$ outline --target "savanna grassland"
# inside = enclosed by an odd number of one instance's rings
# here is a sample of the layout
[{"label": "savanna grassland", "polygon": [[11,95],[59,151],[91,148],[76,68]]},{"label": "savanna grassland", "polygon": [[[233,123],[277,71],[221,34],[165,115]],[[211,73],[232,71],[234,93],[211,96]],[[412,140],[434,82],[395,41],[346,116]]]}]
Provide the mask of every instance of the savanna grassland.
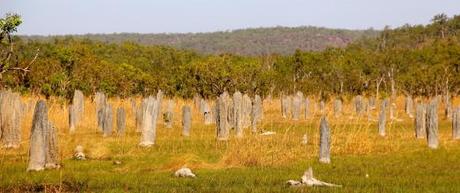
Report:
[{"label": "savanna grassland", "polygon": [[[110,35],[90,36],[28,37],[14,35],[23,21],[19,14],[7,14],[0,21],[0,91],[10,90],[22,96],[22,101],[27,107],[24,115],[19,108],[0,109],[0,114],[8,114],[6,110],[16,109],[22,117],[10,116],[10,120],[20,120],[22,135],[20,147],[16,149],[0,149],[0,192],[252,192],[455,192],[460,192],[460,140],[452,140],[452,121],[444,116],[444,102],[438,106],[439,126],[439,149],[428,148],[426,139],[415,139],[414,119],[404,113],[404,97],[412,97],[421,100],[441,96],[447,101],[452,97],[452,107],[459,105],[460,77],[460,15],[449,17],[444,14],[435,15],[428,25],[406,25],[395,28],[386,28],[376,34],[351,34],[317,28],[306,34],[317,34],[313,40],[302,33],[292,33],[288,30],[248,30],[230,33],[239,35],[228,38],[226,33],[216,33],[200,36],[201,42],[190,47],[178,44],[173,47],[147,43],[149,35],[130,35],[118,37]],[[194,106],[191,98],[196,95],[206,99],[214,99],[225,92],[233,93],[237,91],[264,99],[264,117],[258,124],[258,133],[251,133],[247,127],[243,138],[236,138],[233,129],[228,141],[216,141],[216,125],[205,125],[197,107],[192,108],[192,125],[190,138],[182,136],[181,109],[184,104]],[[26,172],[29,159],[30,135],[36,96],[46,99],[50,120],[57,129],[60,169],[35,172]],[[160,91],[176,100],[173,128],[166,128],[160,114],[157,125],[155,145],[149,148],[139,146],[141,134],[136,131],[135,115],[130,103],[130,97],[137,96],[137,105],[145,97]],[[127,110],[127,128],[124,136],[116,132],[105,138],[97,125],[96,105],[91,96],[98,92],[106,94],[114,110],[121,106]],[[387,119],[386,137],[378,135],[377,119],[379,108],[370,111],[370,117],[354,113],[352,97],[358,95],[384,99],[391,96],[391,102],[397,105],[396,119]],[[274,97],[292,94],[300,91],[310,97],[312,115],[296,121],[282,117],[280,100]],[[331,164],[322,164],[318,161],[321,112],[317,109],[318,101],[327,101],[327,117],[331,131]],[[313,168],[316,178],[343,186],[340,188],[288,187],[286,181],[292,179],[298,180],[309,166]],[[77,89],[86,97],[84,114],[74,133],[69,132],[69,102]],[[191,168],[198,175],[196,179],[174,177],[173,172],[184,166]],[[345,98],[343,114],[336,118],[332,112],[334,98]],[[73,159],[74,150],[78,145],[83,146],[87,160]],[[45,144],[54,148],[54,133]],[[42,115],[42,126],[54,131]],[[277,134],[265,136],[259,134],[263,131],[273,131]],[[327,39],[340,44],[328,46]],[[303,145],[304,134],[308,136],[308,143]],[[167,36],[176,40],[177,35]]]},{"label": "savanna grassland", "polygon": [[[319,122],[320,114],[312,103],[311,116],[297,121],[281,118],[279,99],[264,100],[264,118],[258,126],[259,131],[275,131],[276,135],[264,136],[250,133],[249,129],[245,129],[245,136],[239,140],[231,130],[231,138],[227,142],[217,141],[215,125],[203,125],[203,118],[195,107],[192,108],[193,121],[190,138],[181,137],[181,108],[184,103],[193,106],[192,100],[176,100],[173,129],[164,128],[163,120],[159,119],[156,144],[148,149],[138,146],[141,134],[136,132],[133,112],[128,100],[116,99],[108,100],[114,107],[123,106],[127,111],[127,129],[125,135],[119,135],[115,132],[110,137],[104,137],[97,127],[95,104],[87,97],[85,101],[84,117],[74,134],[69,134],[67,105],[63,99],[53,97],[48,100],[49,118],[58,127],[59,153],[62,167],[58,170],[47,170],[40,172],[26,172],[29,146],[28,137],[30,133],[35,97],[24,97],[23,101],[28,104],[28,110],[22,122],[22,142],[19,149],[0,149],[0,192],[196,192],[418,192],[460,192],[460,141],[452,139],[451,121],[445,118],[439,105],[439,148],[435,150],[428,149],[426,139],[414,139],[414,120],[403,112],[403,97],[397,99],[397,120],[388,120],[385,137],[379,137],[377,129],[377,119],[378,109],[372,110],[370,120],[366,115],[358,116],[354,113],[351,99],[345,100],[343,114],[336,118],[332,112],[332,102],[327,103],[327,115],[331,132],[331,164],[322,164],[318,162],[319,137]],[[285,184],[288,179],[298,179],[310,165],[318,179],[342,185],[342,188],[290,187]],[[198,176],[194,179],[173,177],[173,172],[183,166],[188,166]],[[87,160],[73,160],[74,148],[78,145],[83,145]],[[309,137],[307,146],[301,143],[305,133]],[[121,164],[113,163],[121,160]]]}]

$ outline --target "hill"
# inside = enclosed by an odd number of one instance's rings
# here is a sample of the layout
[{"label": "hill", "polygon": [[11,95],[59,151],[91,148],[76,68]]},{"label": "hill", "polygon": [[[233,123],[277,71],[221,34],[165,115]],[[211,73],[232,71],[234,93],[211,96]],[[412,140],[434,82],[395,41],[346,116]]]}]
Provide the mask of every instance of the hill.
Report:
[{"label": "hill", "polygon": [[[367,30],[356,30],[334,29],[306,26],[304,27],[283,27],[261,28],[255,28],[227,31],[204,33],[182,33],[160,34],[119,33],[111,34],[99,34],[73,35],[73,37],[86,38],[100,41],[108,43],[119,43],[127,41],[133,42],[144,45],[165,45],[180,49],[193,50],[203,54],[217,54],[228,53],[240,55],[262,55],[275,53],[284,55],[291,54],[297,49],[308,51],[314,51],[323,50],[328,47],[344,47],[355,40],[367,37],[376,37],[380,32],[371,29]],[[25,39],[44,40],[49,40],[55,37],[64,37],[62,36],[26,36]]]}]

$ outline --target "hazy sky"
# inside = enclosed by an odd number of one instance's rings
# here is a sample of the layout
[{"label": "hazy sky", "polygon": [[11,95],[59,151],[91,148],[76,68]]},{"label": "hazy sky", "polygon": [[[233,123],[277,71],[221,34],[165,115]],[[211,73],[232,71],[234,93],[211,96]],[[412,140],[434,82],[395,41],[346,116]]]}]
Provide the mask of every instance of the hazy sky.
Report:
[{"label": "hazy sky", "polygon": [[380,30],[385,24],[394,27],[407,23],[414,24],[426,24],[435,14],[444,13],[450,16],[460,13],[460,0],[315,0],[184,0],[0,0],[0,12],[1,16],[8,12],[15,12],[23,16],[24,23],[19,28],[19,34],[39,34],[43,35],[54,34],[108,33],[119,32],[159,33],[164,32],[201,32],[218,31],[254,27],[289,26],[303,26],[308,25],[335,28],[364,29],[372,27]]}]

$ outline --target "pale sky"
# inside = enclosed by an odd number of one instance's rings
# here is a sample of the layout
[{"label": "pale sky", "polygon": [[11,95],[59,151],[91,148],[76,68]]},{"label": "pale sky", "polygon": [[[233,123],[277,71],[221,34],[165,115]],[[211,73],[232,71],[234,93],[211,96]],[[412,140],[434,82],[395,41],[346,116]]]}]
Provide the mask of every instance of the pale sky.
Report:
[{"label": "pale sky", "polygon": [[194,0],[0,0],[0,13],[2,18],[6,12],[14,12],[20,14],[24,21],[19,30],[19,34],[38,35],[135,32],[142,33],[202,32],[219,31],[255,27],[292,26],[314,26],[334,28],[359,29],[366,29],[372,27],[376,29],[381,29],[386,25],[396,27],[407,23],[412,24],[427,24],[435,14],[446,13],[449,17],[460,13],[460,0],[314,0]]}]

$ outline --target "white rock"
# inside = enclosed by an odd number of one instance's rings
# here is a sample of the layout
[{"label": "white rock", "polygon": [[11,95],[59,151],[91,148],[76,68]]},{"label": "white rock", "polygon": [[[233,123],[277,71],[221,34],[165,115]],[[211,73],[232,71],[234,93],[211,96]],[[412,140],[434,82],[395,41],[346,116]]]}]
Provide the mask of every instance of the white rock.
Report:
[{"label": "white rock", "polygon": [[276,134],[276,132],[270,131],[265,131],[263,132],[259,135],[264,136],[272,135]]},{"label": "white rock", "polygon": [[77,160],[85,160],[86,158],[84,153],[83,152],[83,147],[80,145],[78,145],[75,149],[74,158]]},{"label": "white rock", "polygon": [[143,142],[139,143],[139,146],[146,148],[148,148],[154,145],[154,143],[146,142]]},{"label": "white rock", "polygon": [[302,184],[306,184],[308,186],[320,186],[337,187],[341,187],[341,185],[337,185],[329,183],[324,182],[316,179],[314,178],[312,168],[310,167],[304,174],[301,178]]},{"label": "white rock", "polygon": [[339,185],[328,183],[318,180],[313,177],[313,172],[311,166],[304,174],[301,178],[301,180],[300,182],[295,180],[288,180],[286,183],[292,187],[298,187],[306,185],[307,186],[318,186],[337,187],[341,187],[343,186]]},{"label": "white rock", "polygon": [[177,177],[190,177],[195,178],[196,176],[196,175],[192,173],[191,169],[187,168],[188,167],[184,167],[180,169],[175,172],[174,175]]},{"label": "white rock", "polygon": [[289,180],[286,182],[289,186],[296,187],[302,186],[302,183],[299,181],[293,180]]},{"label": "white rock", "polygon": [[303,145],[307,145],[308,143],[308,138],[307,134],[304,134],[303,138],[302,139],[302,143]]}]

